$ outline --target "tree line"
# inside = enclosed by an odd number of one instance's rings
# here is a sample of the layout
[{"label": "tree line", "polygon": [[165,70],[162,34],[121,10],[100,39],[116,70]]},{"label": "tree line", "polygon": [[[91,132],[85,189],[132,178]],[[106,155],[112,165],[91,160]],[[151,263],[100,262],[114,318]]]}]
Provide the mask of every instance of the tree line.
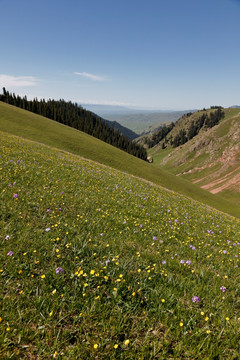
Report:
[{"label": "tree line", "polygon": [[188,131],[181,129],[175,137],[171,139],[171,144],[173,147],[177,147],[184,144],[185,143],[190,140],[197,135],[202,128],[211,128],[218,124],[225,116],[225,114],[222,108],[223,107],[211,107],[211,109],[217,109],[216,111],[209,113],[211,114],[203,113],[196,121],[192,120],[189,127]]},{"label": "tree line", "polygon": [[172,123],[168,125],[163,125],[160,130],[156,131],[152,136],[153,137],[145,137],[144,142],[149,148],[151,148],[157,144],[166,137],[168,133],[172,130],[175,125],[172,121]]},{"label": "tree line", "polygon": [[89,134],[101,140],[143,160],[147,160],[147,150],[142,146],[132,141],[110,126],[99,116],[85,109],[77,103],[67,102],[64,99],[56,100],[51,99],[47,100],[43,99],[39,100],[35,98],[32,100],[28,100],[26,96],[22,97],[9,92],[3,87],[3,94],[0,94],[0,101],[4,102],[29,111],[45,117]]}]

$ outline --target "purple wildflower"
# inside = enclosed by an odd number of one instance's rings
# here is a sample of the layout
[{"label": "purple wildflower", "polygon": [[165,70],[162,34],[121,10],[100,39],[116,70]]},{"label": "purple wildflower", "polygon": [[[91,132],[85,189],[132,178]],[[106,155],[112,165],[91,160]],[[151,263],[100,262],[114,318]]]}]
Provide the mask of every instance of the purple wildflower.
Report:
[{"label": "purple wildflower", "polygon": [[227,254],[227,251],[225,250],[221,251],[224,253],[222,254]]},{"label": "purple wildflower", "polygon": [[192,298],[192,302],[196,303],[200,301],[200,298],[196,296],[193,296]]},{"label": "purple wildflower", "polygon": [[185,263],[185,260],[181,260],[180,263],[183,264]]},{"label": "purple wildflower", "polygon": [[187,260],[186,263],[188,265],[192,264],[191,263],[191,260]]},{"label": "purple wildflower", "polygon": [[19,195],[16,193],[12,196],[15,198],[18,198]]},{"label": "purple wildflower", "polygon": [[226,288],[223,286],[221,286],[220,289],[222,292],[226,292]]},{"label": "purple wildflower", "polygon": [[157,240],[157,237],[155,236],[154,235],[153,240]]},{"label": "purple wildflower", "polygon": [[13,255],[13,251],[11,251],[7,253],[7,256],[12,256]]},{"label": "purple wildflower", "polygon": [[166,260],[163,260],[162,263],[164,266],[166,264]]},{"label": "purple wildflower", "polygon": [[49,226],[48,228],[45,229],[46,232],[49,232],[50,230]]},{"label": "purple wildflower", "polygon": [[61,267],[57,267],[56,270],[56,274],[59,274],[63,272],[63,269]]}]

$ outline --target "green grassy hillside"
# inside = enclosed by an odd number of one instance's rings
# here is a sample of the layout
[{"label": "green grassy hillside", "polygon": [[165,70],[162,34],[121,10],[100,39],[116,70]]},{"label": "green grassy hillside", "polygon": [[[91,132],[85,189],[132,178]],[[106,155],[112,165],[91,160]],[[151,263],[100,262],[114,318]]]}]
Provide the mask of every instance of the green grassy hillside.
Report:
[{"label": "green grassy hillside", "polygon": [[0,283],[1,289],[0,306],[0,359],[126,359],[237,359],[239,355],[239,280],[239,238],[240,224],[238,220],[213,210],[194,201],[129,175],[71,154],[0,132]]},{"label": "green grassy hillside", "polygon": [[201,189],[197,186],[186,180],[178,178],[167,172],[157,168],[118,149],[88,135],[71,128],[42,117],[4,103],[0,103],[0,131],[6,132],[61,149],[90,159],[142,178],[200,201],[217,209],[235,216],[240,217],[240,208],[230,201],[226,201]]},{"label": "green grassy hillside", "polygon": [[[170,149],[162,150],[161,147],[154,147],[150,152],[154,159],[154,165],[165,168],[166,170],[189,180],[197,184],[207,190],[224,198],[233,200],[240,208],[240,149],[239,145],[240,135],[240,114],[239,109],[230,108],[225,110],[225,118],[216,126],[210,129],[202,129],[198,135],[183,145],[175,149]],[[182,128],[191,122],[194,115],[196,119],[198,112],[191,117],[183,119],[179,121],[178,128],[182,125]]]}]

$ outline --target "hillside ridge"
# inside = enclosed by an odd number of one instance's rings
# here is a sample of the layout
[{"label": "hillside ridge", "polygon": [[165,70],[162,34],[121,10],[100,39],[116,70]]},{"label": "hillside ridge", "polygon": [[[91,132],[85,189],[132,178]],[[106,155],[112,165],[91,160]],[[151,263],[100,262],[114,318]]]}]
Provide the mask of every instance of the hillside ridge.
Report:
[{"label": "hillside ridge", "polygon": [[[219,194],[227,199],[231,198],[240,205],[240,148],[239,144],[240,136],[240,113],[239,108],[230,108],[224,110],[225,114],[225,118],[220,121],[217,125],[209,129],[204,128],[193,138],[184,144],[174,149],[162,150],[159,145],[152,149],[152,155],[155,160],[155,165],[163,167],[178,176],[184,177],[189,180],[214,194]],[[190,117],[187,122],[190,123],[191,119]],[[156,161],[159,156],[160,162]]]},{"label": "hillside ridge", "polygon": [[220,197],[213,195],[184,179],[175,176],[164,170],[155,168],[150,164],[142,160],[136,158],[89,135],[76,130],[43,117],[31,113],[4,103],[0,103],[0,130],[15,135],[31,140],[40,142],[69,152],[104,164],[116,169],[145,179],[193,199],[201,202],[221,211],[225,212],[240,218],[240,210],[230,201],[223,201]]},{"label": "hillside ridge", "polygon": [[147,160],[147,154],[145,148],[140,145],[132,141],[126,136],[122,135],[118,129],[114,128],[113,124],[109,125],[109,122],[105,121],[99,116],[89,111],[84,109],[79,105],[70,101],[67,102],[62,99],[58,100],[50,99],[47,100],[34,98],[33,100],[28,100],[26,96],[22,97],[9,92],[3,87],[3,94],[0,94],[0,101],[4,102],[17,107],[48,118],[55,121],[69,126],[89,134],[101,140],[125,151],[144,160]]}]

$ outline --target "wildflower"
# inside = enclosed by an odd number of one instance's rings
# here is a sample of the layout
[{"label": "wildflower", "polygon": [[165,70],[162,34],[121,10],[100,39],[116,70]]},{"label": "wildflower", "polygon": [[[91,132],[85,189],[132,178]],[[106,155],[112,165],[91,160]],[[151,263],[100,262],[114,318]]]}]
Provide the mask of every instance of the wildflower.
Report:
[{"label": "wildflower", "polygon": [[183,326],[183,322],[180,322],[179,325],[181,328]]},{"label": "wildflower", "polygon": [[41,275],[41,278],[44,279],[45,277],[45,275]]},{"label": "wildflower", "polygon": [[53,355],[54,358],[56,358],[58,354],[58,352],[56,350]]},{"label": "wildflower", "polygon": [[57,290],[55,288],[52,292],[53,296],[55,294]]},{"label": "wildflower", "polygon": [[128,339],[124,341],[124,344],[127,345],[130,343],[130,339],[129,341]]},{"label": "wildflower", "polygon": [[188,265],[192,264],[191,263],[191,260],[187,260],[186,263]]},{"label": "wildflower", "polygon": [[220,289],[222,292],[226,292],[226,288],[223,286],[221,286]]},{"label": "wildflower", "polygon": [[48,228],[45,229],[46,232],[49,232],[50,230],[49,226]]},{"label": "wildflower", "polygon": [[116,350],[118,348],[118,344],[115,344],[114,347]]},{"label": "wildflower", "polygon": [[94,344],[94,349],[97,349],[98,348],[98,344]]},{"label": "wildflower", "polygon": [[208,321],[209,319],[209,317],[207,315],[205,318],[205,321]]},{"label": "wildflower", "polygon": [[57,267],[56,269],[56,273],[59,274],[63,272],[63,269],[61,267]]},{"label": "wildflower", "polygon": [[165,301],[165,299],[161,299],[161,302],[164,303]]},{"label": "wildflower", "polygon": [[228,321],[230,320],[229,317],[226,317],[225,320]]},{"label": "wildflower", "polygon": [[196,296],[193,296],[192,298],[192,302],[194,302],[195,303],[200,301],[200,298]]},{"label": "wildflower", "polygon": [[205,332],[208,334],[212,333],[211,332],[209,329]]},{"label": "wildflower", "polygon": [[185,262],[185,260],[180,260],[180,264],[184,264]]},{"label": "wildflower", "polygon": [[13,198],[18,198],[19,196],[16,192],[13,196]]},{"label": "wildflower", "polygon": [[12,256],[13,255],[13,251],[11,251],[7,253],[7,256]]},{"label": "wildflower", "polygon": [[164,261],[163,259],[162,264],[165,265],[166,263],[165,259]]},{"label": "wildflower", "polygon": [[10,236],[8,234],[5,238],[5,240],[9,240],[10,238]]}]

